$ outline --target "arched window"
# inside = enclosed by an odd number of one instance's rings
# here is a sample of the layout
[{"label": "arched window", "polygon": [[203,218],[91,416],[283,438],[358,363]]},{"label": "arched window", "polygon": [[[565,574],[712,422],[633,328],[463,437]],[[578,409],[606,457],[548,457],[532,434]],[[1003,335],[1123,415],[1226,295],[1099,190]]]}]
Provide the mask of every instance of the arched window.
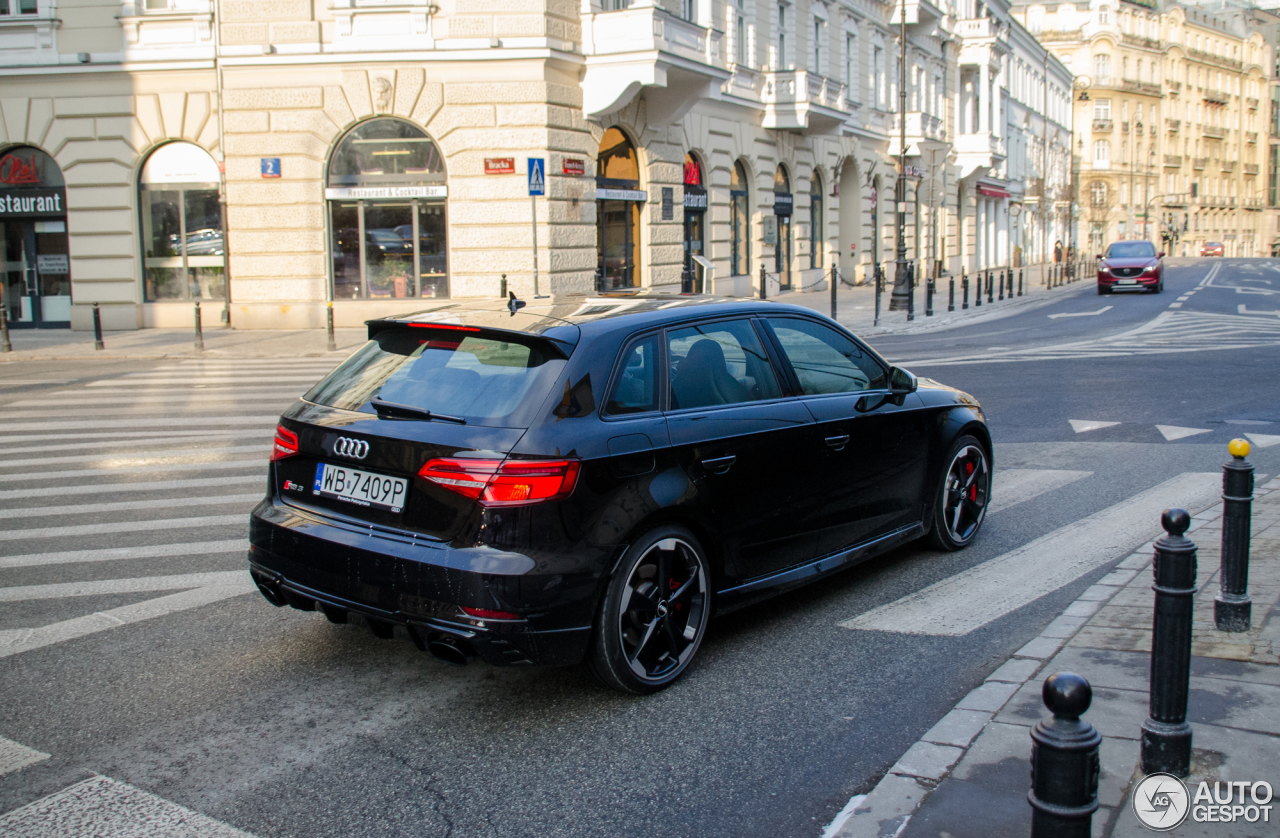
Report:
[{"label": "arched window", "polygon": [[634,145],[620,128],[612,127],[605,132],[599,146],[597,161],[597,205],[598,291],[636,287],[640,285],[639,266],[640,204],[647,196],[640,191],[639,166]]},{"label": "arched window", "polygon": [[825,238],[823,204],[823,191],[821,175],[815,170],[811,177],[810,208],[810,268],[815,269],[824,267],[823,254],[823,245]]},{"label": "arched window", "polygon": [[743,163],[739,161],[734,163],[730,182],[731,214],[731,275],[737,276],[748,275],[750,271],[750,220],[749,183],[747,173]]},{"label": "arched window", "polygon": [[775,270],[778,276],[779,286],[781,290],[789,290],[792,285],[791,265],[792,267],[791,218],[794,201],[791,191],[789,174],[784,164],[778,164],[774,174],[774,212],[777,228],[777,240],[775,248]]},{"label": "arched window", "polygon": [[8,322],[15,328],[70,327],[71,311],[70,255],[68,246],[65,181],[58,163],[42,150],[29,146],[6,148],[0,155],[0,258],[3,263],[0,279]]},{"label": "arched window", "polygon": [[417,125],[397,118],[378,118],[358,124],[341,138],[330,160],[326,191],[331,219],[332,289],[333,299],[380,299],[414,297],[448,297],[446,178],[443,159],[436,143]]},{"label": "arched window", "polygon": [[145,301],[204,299],[225,299],[226,293],[222,209],[219,199],[220,174],[214,160],[203,148],[187,142],[173,142],[159,147],[149,156],[140,173],[139,182]]}]

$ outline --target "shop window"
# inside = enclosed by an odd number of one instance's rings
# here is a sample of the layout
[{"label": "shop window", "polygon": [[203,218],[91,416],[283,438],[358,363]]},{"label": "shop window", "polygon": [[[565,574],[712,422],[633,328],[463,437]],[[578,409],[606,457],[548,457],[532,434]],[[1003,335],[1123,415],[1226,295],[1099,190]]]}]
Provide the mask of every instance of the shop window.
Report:
[{"label": "shop window", "polygon": [[0,290],[9,324],[14,328],[69,327],[71,307],[70,259],[67,236],[65,183],[59,166],[47,153],[32,147],[10,147],[0,154]]},{"label": "shop window", "polygon": [[38,13],[38,5],[37,0],[0,0],[0,15],[34,15]]},{"label": "shop window", "polygon": [[705,214],[708,207],[707,194],[703,181],[703,167],[697,156],[691,153],[686,154],[683,165],[683,242],[684,260],[682,286],[682,293],[704,293],[704,270],[695,257],[703,257],[705,250]]},{"label": "shop window", "polygon": [[203,299],[225,299],[226,293],[222,208],[219,199],[219,174],[216,163],[206,151],[192,143],[176,142],[162,146],[150,155],[141,172],[139,186],[145,300],[153,301]]},{"label": "shop window", "polygon": [[329,207],[332,263],[332,293],[334,299],[436,298],[449,296],[447,233],[447,185],[443,159],[436,143],[418,126],[396,118],[378,118],[357,125],[340,140],[330,160],[326,192]]},{"label": "shop window", "polygon": [[731,275],[738,276],[750,274],[750,213],[748,179],[744,165],[740,162],[735,162],[732,172],[730,189],[731,205]]},{"label": "shop window", "polygon": [[784,164],[779,164],[774,173],[774,214],[776,218],[777,238],[775,249],[775,271],[777,275],[780,289],[789,290],[792,285],[792,267],[791,219],[793,204],[789,175]]},{"label": "shop window", "polygon": [[621,130],[615,127],[606,131],[599,146],[597,165],[597,208],[598,290],[606,291],[640,286],[639,266],[640,206],[647,196],[640,189],[638,158],[633,144]]}]

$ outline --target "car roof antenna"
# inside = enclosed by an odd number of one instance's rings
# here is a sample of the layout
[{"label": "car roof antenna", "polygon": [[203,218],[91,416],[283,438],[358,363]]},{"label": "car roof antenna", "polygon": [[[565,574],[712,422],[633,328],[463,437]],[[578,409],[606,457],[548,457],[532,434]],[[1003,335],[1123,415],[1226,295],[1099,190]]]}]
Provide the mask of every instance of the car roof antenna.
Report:
[{"label": "car roof antenna", "polygon": [[509,292],[509,297],[507,305],[508,310],[514,315],[519,309],[526,306],[526,302],[519,300],[513,292]]}]

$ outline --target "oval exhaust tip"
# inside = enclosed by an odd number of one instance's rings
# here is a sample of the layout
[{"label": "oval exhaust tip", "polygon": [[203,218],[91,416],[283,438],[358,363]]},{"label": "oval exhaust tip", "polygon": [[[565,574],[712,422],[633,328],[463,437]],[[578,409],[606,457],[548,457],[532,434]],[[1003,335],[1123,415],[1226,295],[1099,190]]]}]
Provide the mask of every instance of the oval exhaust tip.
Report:
[{"label": "oval exhaust tip", "polygon": [[256,587],[268,602],[277,607],[282,607],[286,604],[279,592],[274,589],[274,587],[255,578]]},{"label": "oval exhaust tip", "polygon": [[455,643],[445,640],[433,640],[427,644],[427,651],[436,658],[448,664],[461,667],[467,665],[470,656]]}]

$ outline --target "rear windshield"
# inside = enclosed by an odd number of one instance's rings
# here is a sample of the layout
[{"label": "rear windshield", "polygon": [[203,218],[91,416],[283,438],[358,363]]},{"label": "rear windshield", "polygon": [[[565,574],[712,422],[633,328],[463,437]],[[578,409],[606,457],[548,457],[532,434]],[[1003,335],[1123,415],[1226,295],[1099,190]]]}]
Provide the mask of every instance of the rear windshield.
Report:
[{"label": "rear windshield", "polygon": [[1147,241],[1135,241],[1131,242],[1117,242],[1109,246],[1106,254],[1107,258],[1127,258],[1154,257],[1156,253],[1154,245]]},{"label": "rear windshield", "polygon": [[504,427],[526,427],[565,364],[562,354],[549,343],[535,338],[517,341],[506,338],[455,330],[405,327],[384,330],[332,372],[304,397],[308,401],[337,408],[373,412],[368,402],[376,395],[384,400],[466,420],[470,424]]}]

